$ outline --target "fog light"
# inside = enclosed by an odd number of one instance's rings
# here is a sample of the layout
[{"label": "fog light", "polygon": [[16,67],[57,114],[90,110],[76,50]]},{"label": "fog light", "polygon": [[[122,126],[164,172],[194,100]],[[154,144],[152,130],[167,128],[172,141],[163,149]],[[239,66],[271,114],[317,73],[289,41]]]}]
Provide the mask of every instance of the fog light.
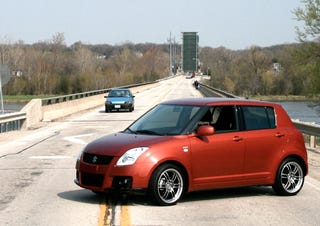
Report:
[{"label": "fog light", "polygon": [[114,177],[113,180],[112,187],[116,189],[125,190],[130,190],[132,187],[132,177]]}]

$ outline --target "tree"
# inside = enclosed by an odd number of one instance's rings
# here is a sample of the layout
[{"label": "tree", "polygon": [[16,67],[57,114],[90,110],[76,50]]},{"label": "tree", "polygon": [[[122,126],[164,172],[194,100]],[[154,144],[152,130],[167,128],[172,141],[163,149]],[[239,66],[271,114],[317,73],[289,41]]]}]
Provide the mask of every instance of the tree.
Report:
[{"label": "tree", "polygon": [[300,7],[294,10],[294,14],[296,15],[296,19],[299,21],[304,22],[304,25],[303,30],[297,27],[296,28],[299,40],[303,42],[304,41],[308,40],[310,38],[315,39],[319,39],[320,31],[320,1],[318,0],[301,0],[301,2],[305,4],[305,9],[301,8]]},{"label": "tree", "polygon": [[296,15],[296,19],[304,23],[304,29],[296,28],[297,35],[299,40],[303,43],[305,47],[300,52],[298,56],[301,63],[305,64],[311,70],[308,70],[312,78],[310,90],[314,93],[320,93],[320,0],[301,0],[301,2],[305,4],[305,8],[299,8],[295,9],[294,14]]}]

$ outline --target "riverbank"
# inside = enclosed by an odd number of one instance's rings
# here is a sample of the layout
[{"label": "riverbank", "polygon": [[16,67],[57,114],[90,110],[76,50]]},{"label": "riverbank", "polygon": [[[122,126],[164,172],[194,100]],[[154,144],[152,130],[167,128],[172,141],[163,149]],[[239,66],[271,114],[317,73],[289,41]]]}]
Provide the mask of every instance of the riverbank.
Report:
[{"label": "riverbank", "polygon": [[4,103],[12,103],[27,102],[31,101],[33,99],[39,99],[51,97],[54,95],[4,95],[3,98]]},{"label": "riverbank", "polygon": [[267,96],[262,95],[259,95],[255,96],[251,96],[250,99],[254,99],[266,101],[277,102],[281,102],[292,101],[301,102],[306,101],[304,102],[313,101],[320,101],[320,95],[310,96],[306,96],[288,95],[265,95]]}]

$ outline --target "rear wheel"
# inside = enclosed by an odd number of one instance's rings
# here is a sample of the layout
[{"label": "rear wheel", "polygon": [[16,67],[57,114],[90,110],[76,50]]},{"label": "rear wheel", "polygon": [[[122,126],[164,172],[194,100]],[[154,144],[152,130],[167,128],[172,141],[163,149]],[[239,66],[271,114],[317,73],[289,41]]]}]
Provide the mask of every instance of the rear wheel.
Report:
[{"label": "rear wheel", "polygon": [[273,186],[273,190],[280,195],[288,196],[297,194],[301,189],[303,187],[304,181],[304,176],[303,167],[301,163],[295,159],[293,158],[288,158],[283,161],[280,166],[277,173],[276,178],[275,184]]},{"label": "rear wheel", "polygon": [[177,203],[182,196],[184,189],[184,179],[183,174],[180,168],[172,164],[164,164],[156,169],[151,178],[149,186],[150,192],[153,199],[157,204],[164,206],[173,205]]}]

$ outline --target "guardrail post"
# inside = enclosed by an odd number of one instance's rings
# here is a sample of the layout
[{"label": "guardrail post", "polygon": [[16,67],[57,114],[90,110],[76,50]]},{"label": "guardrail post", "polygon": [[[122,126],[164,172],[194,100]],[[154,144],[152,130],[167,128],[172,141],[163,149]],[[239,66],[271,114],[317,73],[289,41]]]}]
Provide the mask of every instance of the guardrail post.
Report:
[{"label": "guardrail post", "polygon": [[309,142],[310,148],[315,149],[316,148],[315,143],[315,136],[311,135],[310,138],[310,144]]}]

